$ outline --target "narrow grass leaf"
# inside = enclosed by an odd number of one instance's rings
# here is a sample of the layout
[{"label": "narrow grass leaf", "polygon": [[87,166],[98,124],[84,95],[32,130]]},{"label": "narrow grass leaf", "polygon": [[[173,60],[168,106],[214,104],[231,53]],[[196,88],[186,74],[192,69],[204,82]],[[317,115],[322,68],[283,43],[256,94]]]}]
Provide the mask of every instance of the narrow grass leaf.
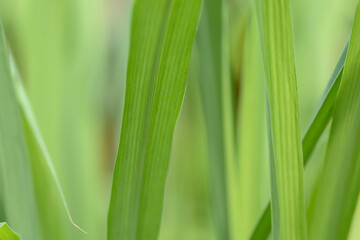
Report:
[{"label": "narrow grass leaf", "polygon": [[267,90],[269,114],[269,126],[273,156],[270,157],[271,165],[271,201],[273,221],[273,235],[274,239],[307,239],[303,182],[303,164],[301,140],[300,128],[298,99],[292,31],[291,21],[290,4],[288,0],[255,0],[260,30],[260,34],[263,46],[265,69],[267,81]]},{"label": "narrow grass leaf", "polygon": [[322,97],[321,101],[317,110],[314,115],[314,117],[309,126],[304,136],[302,141],[303,151],[304,164],[305,166],[318,141],[332,117],[333,112],[336,99],[342,77],[343,69],[345,62],[346,56],[348,49],[348,44],[347,42],[331,76],[327,87]]},{"label": "narrow grass leaf", "polygon": [[21,111],[20,111],[13,86],[8,52],[5,38],[2,26],[0,26],[0,118],[0,158],[2,166],[2,172],[1,174],[4,185],[4,204],[6,211],[6,221],[17,230],[20,235],[25,239],[39,239],[38,231],[37,212],[37,208],[35,200],[35,195],[33,191],[33,181],[31,173],[31,169],[25,135],[24,134],[25,130],[22,121]]},{"label": "narrow grass leaf", "polygon": [[[347,43],[344,49],[328,82],[328,86],[324,92],[323,96],[321,100],[318,108],[314,115],[314,117],[309,126],[304,136],[302,141],[304,166],[308,163],[309,158],[314,150],[315,146],[323,132],[332,117],[333,110],[335,103],[337,94],[341,81],[343,68],[348,48],[348,44]],[[271,211],[270,204],[268,204],[259,221],[256,227],[253,232],[251,239],[265,239],[269,234],[271,230]]]},{"label": "narrow grass leaf", "polygon": [[[87,239],[92,240],[98,240],[106,234],[106,222],[108,197],[104,197],[108,191],[108,187],[104,187],[105,182],[103,172],[99,168],[108,169],[108,163],[114,161],[101,154],[108,151],[102,147],[109,145],[105,143],[102,126],[107,125],[103,121],[107,117],[104,113],[105,108],[103,100],[111,98],[112,92],[102,87],[108,83],[109,64],[104,59],[109,59],[114,66],[119,66],[107,53],[113,56],[117,55],[108,43],[108,37],[111,31],[111,42],[116,42],[116,46],[120,46],[119,42],[113,37],[116,30],[107,27],[106,15],[114,16],[115,12],[111,11],[110,15],[105,10],[109,3],[101,0],[78,0],[74,1],[62,0],[45,1],[41,0],[25,0],[20,3],[16,1],[1,1],[0,10],[12,49],[18,61],[22,77],[26,83],[27,94],[31,102],[33,111],[50,155],[56,169],[72,213],[76,218],[76,222],[89,231]],[[83,233],[74,229],[70,223],[64,231],[72,233],[71,239],[83,239]],[[131,1],[122,1],[116,12],[116,16],[125,16],[123,3]],[[121,29],[120,20],[116,17],[112,19],[115,29]],[[115,86],[110,86],[114,91],[119,89]],[[106,97],[102,97],[102,92],[106,92]],[[124,96],[117,91],[117,96]],[[111,3],[111,10],[115,9]],[[100,157],[103,161],[99,162]]]},{"label": "narrow grass leaf", "polygon": [[0,240],[20,240],[20,237],[14,232],[11,229],[8,225],[7,223],[0,223]]},{"label": "narrow grass leaf", "polygon": [[266,140],[266,119],[265,90],[264,73],[262,64],[261,51],[255,14],[251,14],[250,20],[247,25],[243,61],[243,72],[241,81],[239,110],[238,123],[238,143],[239,149],[238,154],[240,186],[240,203],[239,201],[240,208],[241,222],[238,227],[241,235],[238,239],[249,239],[260,215],[268,202],[270,194],[268,180],[269,182],[269,169]]},{"label": "narrow grass leaf", "polygon": [[238,203],[239,196],[238,179],[236,168],[235,135],[234,90],[234,86],[231,75],[230,52],[230,12],[227,1],[222,1],[222,11],[221,52],[221,89],[222,119],[224,135],[223,139],[225,146],[225,153],[224,157],[225,165],[226,184],[228,213],[229,224],[228,222],[229,239],[236,239],[239,235],[239,229],[238,227],[240,215],[238,213],[239,206]]},{"label": "narrow grass leaf", "polygon": [[31,164],[32,174],[34,181],[34,189],[36,197],[36,201],[42,237],[44,239],[63,239],[68,237],[65,226],[72,223],[74,231],[76,228],[86,234],[86,232],[77,225],[72,219],[68,205],[59,180],[50,156],[43,139],[28,99],[16,68],[15,63],[12,64],[13,72],[13,79],[18,102],[21,110],[27,143],[28,150]]},{"label": "narrow grass leaf", "polygon": [[184,0],[175,0],[171,1],[161,0],[136,0],[133,7],[130,54],[128,64],[124,112],[118,154],[114,170],[112,191],[108,219],[108,239],[156,239],[160,226],[163,202],[164,187],[170,158],[173,132],[181,107],[184,95],[191,51],[196,32],[201,6],[201,0],[188,1]]},{"label": "narrow grass leaf", "polygon": [[309,223],[309,231],[311,239],[346,239],[348,235],[356,205],[360,188],[360,100],[360,47],[359,43],[360,39],[360,4],[358,4],[355,16],[347,55],[342,78],[334,109],[333,118],[327,150],[324,167],[312,207],[313,211]]},{"label": "narrow grass leaf", "polygon": [[[72,220],[60,184],[48,153],[38,128],[29,103],[22,85],[13,59],[10,59],[7,51],[5,52],[10,76],[9,83],[9,92],[15,94],[6,102],[13,105],[11,110],[16,113],[7,118],[5,123],[9,128],[9,132],[16,132],[14,139],[9,140],[9,144],[14,144],[24,141],[25,144],[21,146],[24,153],[22,156],[24,162],[26,159],[28,168],[24,170],[29,175],[32,186],[27,189],[35,199],[34,204],[36,215],[29,219],[29,224],[34,226],[35,230],[39,230],[40,237],[28,239],[64,239],[66,235],[63,228],[64,224],[72,222],[76,226]],[[10,222],[13,217],[11,210],[7,204],[5,210],[10,213],[6,215],[6,219]],[[4,162],[8,164],[7,161],[12,158],[4,158]],[[25,238],[28,238],[18,229],[19,233]],[[28,197],[23,194],[22,198],[26,199]],[[8,195],[9,198],[14,198],[15,196]],[[19,212],[19,218],[22,218],[22,214]],[[17,124],[12,127],[11,124]],[[26,207],[30,208],[31,204]]]},{"label": "narrow grass leaf", "polygon": [[205,122],[207,138],[209,167],[210,171],[210,178],[213,219],[218,239],[229,239],[232,234],[234,234],[229,232],[238,227],[232,228],[229,224],[236,221],[230,216],[235,213],[230,211],[234,206],[232,192],[235,188],[231,185],[236,182],[232,178],[235,173],[235,167],[227,167],[234,164],[234,128],[233,97],[231,80],[230,76],[229,51],[227,50],[229,43],[228,31],[226,31],[227,14],[226,1],[209,0],[205,0],[203,13],[200,23],[198,38],[197,38],[199,53],[200,74],[199,79],[200,91]]}]

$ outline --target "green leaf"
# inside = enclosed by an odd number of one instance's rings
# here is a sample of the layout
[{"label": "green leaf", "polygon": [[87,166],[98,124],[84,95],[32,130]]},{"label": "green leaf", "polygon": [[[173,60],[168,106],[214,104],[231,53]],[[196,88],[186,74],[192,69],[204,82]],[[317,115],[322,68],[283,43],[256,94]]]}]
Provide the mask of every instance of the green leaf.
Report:
[{"label": "green leaf", "polygon": [[33,181],[31,173],[31,169],[25,135],[24,134],[25,130],[22,121],[21,111],[20,111],[13,86],[8,52],[6,46],[6,42],[2,26],[0,26],[0,114],[0,138],[1,154],[0,159],[2,166],[2,177],[4,184],[4,204],[6,211],[6,219],[21,235],[24,239],[39,239],[37,219],[37,208],[35,200],[35,195],[33,191]]},{"label": "green leaf", "polygon": [[108,239],[156,239],[159,231],[162,211],[164,187],[170,158],[173,132],[182,105],[185,89],[189,62],[201,7],[201,0],[176,0],[172,1],[160,0],[138,0],[134,2],[133,11],[130,53],[128,64],[124,112],[118,154],[114,170],[113,184],[108,219]]},{"label": "green leaf", "polygon": [[[3,55],[2,63],[6,63],[6,77],[2,78],[1,84],[6,85],[7,91],[11,94],[7,99],[8,110],[1,106],[1,116],[6,116],[1,119],[3,126],[7,126],[7,129],[1,129],[1,137],[6,137],[6,143],[14,148],[8,146],[1,159],[5,171],[3,177],[5,185],[5,198],[6,218],[19,232],[25,239],[64,239],[66,235],[64,231],[64,225],[72,223],[76,227],[78,226],[72,221],[68,207],[54,168],[42,137],[38,128],[25,92],[21,83],[14,61],[9,61],[9,55],[6,49],[4,36],[1,36],[4,42],[1,47]],[[17,212],[23,208],[20,208],[11,204],[21,204],[25,199],[24,208],[28,211],[34,212],[32,216],[26,217],[26,211],[22,212]],[[15,164],[12,160],[17,153],[22,153],[18,161],[22,161],[22,168]],[[38,235],[37,230],[39,230],[41,238],[30,235],[22,228],[26,227],[35,229],[30,230]],[[25,175],[15,180],[9,179],[9,175],[18,174],[14,171],[21,171]],[[26,191],[20,193],[23,180],[28,184]],[[9,180],[14,181],[11,186],[13,191],[6,191],[6,188]],[[31,206],[30,197],[33,196],[34,200]],[[17,227],[18,222],[23,227]],[[4,114],[8,111],[13,114]],[[28,178],[21,178],[28,175]],[[1,142],[1,146],[6,146]]]},{"label": "green leaf", "polygon": [[260,43],[255,14],[252,14],[249,22],[247,26],[244,49],[243,64],[241,83],[239,105],[238,139],[239,152],[238,150],[239,173],[240,183],[239,188],[241,192],[239,195],[242,196],[239,203],[240,207],[241,222],[238,227],[240,234],[239,239],[249,239],[256,224],[258,219],[267,203],[270,196],[269,176],[268,151],[266,139],[266,120],[265,90],[264,73],[262,63]]},{"label": "green leaf", "polygon": [[[234,238],[233,231],[237,229],[236,221],[233,217],[234,212],[228,210],[235,208],[237,203],[238,204],[233,194],[236,189],[234,176],[236,172],[234,165],[234,133],[233,92],[230,74],[229,34],[228,27],[228,10],[226,5],[226,1],[206,0],[204,3],[204,9],[200,24],[198,38],[199,60],[200,68],[199,83],[207,136],[208,153],[207,157],[209,161],[211,193],[213,219],[217,234],[218,239],[225,239]],[[229,226],[230,222],[233,226]]]},{"label": "green leaf", "polygon": [[267,83],[267,90],[269,117],[270,147],[273,153],[270,158],[271,174],[271,201],[273,226],[273,235],[274,239],[307,239],[306,227],[304,195],[303,184],[303,162],[300,129],[297,86],[291,20],[290,5],[288,0],[256,0],[256,6],[261,38],[263,47],[265,68]]},{"label": "green leaf", "polygon": [[311,239],[346,239],[350,228],[358,197],[360,188],[360,103],[360,32],[360,4],[358,4],[353,25],[350,41],[342,78],[334,109],[333,118],[323,171],[321,177],[316,193],[312,207],[311,217],[309,221],[309,232]]},{"label": "green leaf", "polygon": [[71,223],[74,227],[83,232],[86,233],[83,229],[76,225],[72,219],[68,205],[59,180],[51,159],[39,129],[38,127],[26,94],[15,66],[13,63],[14,84],[23,119],[23,123],[27,142],[27,146],[30,158],[32,174],[34,181],[34,189],[36,197],[36,201],[42,237],[44,239],[63,239],[67,237],[64,226]]},{"label": "green leaf", "polygon": [[342,77],[343,67],[345,63],[345,60],[348,49],[348,42],[344,48],[342,53],[340,57],[330,78],[328,85],[323,95],[321,102],[307,131],[303,138],[302,144],[303,148],[304,164],[305,166],[315,147],[317,142],[324,131],[329,122],[332,117],[334,107],[337,95]]},{"label": "green leaf", "polygon": [[[0,1],[0,14],[4,22],[4,26],[8,33],[7,37],[19,64],[19,69],[26,86],[26,90],[35,116],[53,163],[56,169],[72,213],[76,221],[89,232],[87,239],[92,240],[97,240],[106,235],[106,222],[108,197],[104,197],[108,191],[108,181],[104,181],[104,175],[100,168],[106,169],[114,162],[113,156],[116,144],[112,143],[112,139],[117,142],[117,129],[107,136],[103,135],[102,126],[117,126],[117,119],[112,123],[111,117],[121,111],[122,101],[113,101],[112,95],[123,99],[122,84],[119,80],[115,85],[110,72],[113,68],[123,71],[115,59],[117,55],[115,47],[127,51],[115,37],[120,31],[122,39],[128,39],[128,34],[124,30],[121,18],[125,18],[128,13],[128,4],[122,0],[120,7],[112,20],[114,28],[108,28],[105,16],[108,3],[102,0],[79,0],[75,1],[61,0],[48,1],[38,0],[25,0],[20,4],[15,1]],[[71,233],[71,238],[78,239],[84,239],[83,233],[77,230],[68,222],[65,231]],[[103,156],[105,152],[111,152],[111,156]],[[108,37],[111,30],[111,42]],[[116,112],[111,104],[118,108]],[[110,148],[103,152],[105,146]]]},{"label": "green leaf", "polygon": [[[309,126],[304,136],[302,141],[304,161],[304,167],[308,164],[309,157],[310,157],[318,141],[324,130],[330,121],[335,103],[337,94],[341,81],[343,68],[348,48],[348,44],[346,44],[333,72],[329,80],[328,86],[325,90],[322,98],[320,102],[319,106],[314,115],[314,117]],[[251,239],[265,239],[269,234],[271,230],[271,209],[269,203],[260,219],[252,235]],[[309,186],[305,186],[306,189]]]},{"label": "green leaf", "polygon": [[20,240],[20,238],[17,234],[13,232],[9,226],[8,227],[7,223],[0,223],[0,240]]},{"label": "green leaf", "polygon": [[239,193],[237,184],[238,182],[236,164],[235,139],[234,104],[233,92],[234,93],[233,84],[231,76],[230,51],[230,22],[229,9],[226,1],[222,1],[222,17],[221,46],[221,79],[217,79],[221,81],[221,93],[222,117],[223,139],[225,147],[224,150],[225,171],[226,179],[228,213],[228,217],[230,224],[228,224],[229,238],[232,239],[237,238],[239,232],[237,223],[239,223],[238,206]]}]

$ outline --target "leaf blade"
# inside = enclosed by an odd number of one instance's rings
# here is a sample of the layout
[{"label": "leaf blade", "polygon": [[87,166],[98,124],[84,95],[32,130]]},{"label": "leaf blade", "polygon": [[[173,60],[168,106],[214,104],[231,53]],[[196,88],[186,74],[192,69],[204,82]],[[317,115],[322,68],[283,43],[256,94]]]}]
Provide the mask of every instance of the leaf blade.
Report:
[{"label": "leaf blade", "polygon": [[[132,23],[132,36],[129,59],[123,120],[118,155],[114,171],[113,186],[108,218],[108,239],[156,239],[160,225],[164,187],[169,161],[173,131],[179,114],[184,94],[188,67],[192,45],[195,36],[201,4],[200,0],[190,2],[183,0],[166,1],[162,0],[153,1],[143,0],[135,1]],[[139,43],[144,39],[144,44]],[[140,25],[146,23],[145,27]],[[161,29],[165,27],[162,34]]]},{"label": "leaf blade", "polygon": [[273,235],[274,239],[282,238],[287,239],[307,239],[306,227],[303,182],[302,151],[300,131],[298,98],[293,43],[291,22],[290,5],[288,0],[271,0],[269,1],[255,1],[263,48],[265,69],[267,80],[267,91],[269,114],[269,129],[272,143],[270,147],[273,149],[273,156],[270,157],[271,167],[271,181],[272,187],[271,202],[273,218]]},{"label": "leaf blade", "polygon": [[7,51],[6,42],[2,26],[0,26],[0,79],[0,127],[0,137],[1,155],[2,173],[4,184],[4,201],[7,221],[26,239],[38,239],[38,229],[35,196],[33,192],[33,183],[31,174],[29,158],[24,131],[21,114],[12,84],[12,79],[10,69],[10,63],[9,56]]},{"label": "leaf blade", "polygon": [[[28,167],[24,170],[30,178],[29,182],[33,185],[27,189],[34,198],[34,210],[36,215],[29,219],[25,218],[32,224],[35,229],[34,231],[39,231],[40,237],[29,239],[62,239],[67,235],[64,231],[64,224],[71,222],[75,226],[77,225],[72,221],[65,197],[45,145],[33,114],[19,75],[16,66],[14,59],[5,51],[10,79],[6,80],[13,95],[7,103],[12,105],[12,110],[17,113],[9,116],[4,120],[8,126],[12,121],[16,124],[9,128],[7,134],[16,133],[15,139],[8,139],[10,144],[15,144],[24,141],[25,143],[22,147],[26,155],[22,155],[23,164]],[[10,221],[13,217],[12,209],[7,207],[5,210],[10,212],[6,216]],[[20,212],[20,216],[14,216],[20,218],[24,218]],[[29,196],[23,195],[24,200]],[[14,198],[10,194],[8,198]],[[31,210],[31,204],[27,207]],[[21,236],[24,233],[19,230]],[[4,159],[5,163],[9,159]],[[6,151],[13,151],[9,149]]]},{"label": "leaf blade", "polygon": [[200,94],[207,135],[207,155],[210,174],[211,195],[213,219],[218,239],[228,239],[234,238],[234,230],[237,228],[233,213],[229,210],[235,208],[237,202],[234,195],[235,172],[234,163],[234,118],[232,92],[232,86],[230,74],[229,53],[228,47],[229,43],[228,21],[227,17],[228,13],[228,9],[226,5],[226,1],[206,0],[204,3],[204,9],[200,24],[199,33],[197,38],[199,53],[199,76]]},{"label": "leaf blade", "polygon": [[336,100],[328,145],[324,167],[313,205],[314,206],[309,225],[310,236],[315,239],[346,239],[350,228],[352,218],[356,205],[360,188],[360,154],[359,150],[360,128],[360,110],[359,106],[360,98],[360,72],[359,68],[360,64],[360,45],[358,44],[360,39],[360,4],[357,5],[356,11],[347,55],[342,79]]},{"label": "leaf blade", "polygon": [[240,196],[247,196],[241,198],[241,206],[242,224],[241,239],[250,239],[254,227],[258,220],[258,217],[262,212],[270,197],[270,187],[268,183],[270,176],[269,177],[268,151],[266,139],[266,118],[265,89],[264,72],[262,64],[261,51],[259,37],[259,33],[256,23],[256,18],[253,7],[252,12],[244,42],[244,52],[243,61],[244,67],[241,85],[239,120],[238,125],[239,167],[240,187],[241,191]]},{"label": "leaf blade", "polygon": [[67,233],[65,229],[66,224],[70,222],[74,227],[86,234],[86,232],[77,225],[73,220],[62,188],[45,143],[43,139],[22,83],[14,64],[14,83],[17,97],[19,104],[21,110],[27,143],[32,171],[32,175],[34,180],[34,190],[37,202],[42,238],[47,239],[62,239],[68,237]]},{"label": "leaf blade", "polygon": [[[323,98],[320,103],[317,111],[315,112],[314,117],[309,126],[307,131],[304,136],[302,142],[303,147],[304,165],[305,168],[314,148],[321,135],[331,119],[333,110],[341,80],[343,68],[348,48],[348,44],[346,44],[341,55],[331,76],[329,80],[328,87],[323,94]],[[269,234],[271,230],[271,213],[270,204],[268,204],[252,234],[251,239],[262,239],[266,238]]]}]

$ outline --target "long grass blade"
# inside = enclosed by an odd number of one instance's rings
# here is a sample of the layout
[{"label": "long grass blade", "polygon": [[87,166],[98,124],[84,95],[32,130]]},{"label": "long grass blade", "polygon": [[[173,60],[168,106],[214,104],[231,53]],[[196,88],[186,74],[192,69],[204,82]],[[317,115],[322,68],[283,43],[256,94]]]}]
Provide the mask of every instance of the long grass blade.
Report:
[{"label": "long grass blade", "polygon": [[[305,168],[309,159],[318,141],[324,130],[330,121],[335,103],[337,94],[341,81],[343,68],[348,48],[348,44],[347,43],[341,55],[329,80],[328,86],[324,92],[323,96],[321,100],[318,108],[314,115],[314,117],[309,126],[303,138],[302,142],[303,148],[304,164]],[[271,230],[271,209],[269,203],[260,219],[252,235],[251,239],[265,239],[269,234]]]},{"label": "long grass blade", "polygon": [[239,230],[238,226],[239,222],[238,205],[239,194],[238,183],[238,178],[236,169],[235,135],[236,136],[235,132],[234,93],[234,86],[231,75],[230,52],[230,12],[227,1],[222,1],[222,15],[221,48],[221,79],[219,79],[221,83],[221,94],[222,116],[223,139],[225,146],[224,158],[225,164],[227,200],[227,205],[228,207],[227,212],[229,221],[228,225],[229,239],[236,239],[239,235]]},{"label": "long grass blade", "polygon": [[8,227],[7,223],[0,223],[0,240],[20,240],[20,238],[17,234],[13,232],[9,226]]},{"label": "long grass blade", "polygon": [[184,0],[167,1],[163,0],[137,0],[134,4],[132,23],[131,42],[128,64],[124,111],[119,148],[114,171],[112,192],[108,220],[108,239],[156,239],[160,226],[162,210],[164,188],[171,150],[173,132],[183,100],[191,51],[197,27],[201,6],[201,0],[188,1]]},{"label": "long grass blade", "polygon": [[269,169],[266,138],[266,122],[265,118],[266,114],[264,73],[262,64],[261,51],[255,14],[252,14],[247,25],[243,61],[243,73],[241,81],[238,126],[238,139],[239,152],[238,159],[239,165],[240,191],[240,208],[241,222],[238,227],[240,234],[239,239],[249,239],[260,215],[268,202],[270,194],[268,180],[269,182]]},{"label": "long grass blade", "polygon": [[[24,80],[27,94],[31,103],[33,111],[50,155],[55,167],[75,221],[89,232],[86,239],[91,240],[97,240],[103,238],[106,234],[106,222],[108,198],[109,183],[100,169],[109,170],[109,165],[114,159],[102,154],[110,152],[114,154],[112,149],[108,151],[104,146],[110,146],[104,142],[109,139],[103,135],[104,118],[108,119],[103,111],[108,105],[104,106],[107,98],[116,92],[116,96],[122,98],[123,94],[116,84],[110,86],[113,92],[103,88],[108,86],[109,74],[109,69],[105,59],[111,59],[111,64],[120,68],[113,58],[106,56],[108,51],[113,56],[117,55],[114,50],[107,44],[110,40],[116,42],[117,46],[122,47],[119,41],[113,38],[114,34],[118,29],[122,29],[120,18],[112,18],[114,14],[118,16],[125,16],[126,9],[122,6],[129,1],[113,2],[98,0],[79,0],[75,1],[61,0],[44,1],[40,0],[25,0],[20,3],[16,1],[0,1],[0,12],[7,34],[7,38],[19,65],[19,69]],[[68,238],[79,239],[84,239],[83,233],[75,229],[68,222],[66,231],[73,235]],[[110,29],[107,20],[110,15],[113,23]],[[122,102],[114,101],[117,107]],[[102,92],[106,92],[106,97],[102,97]],[[127,35],[123,35],[122,39],[127,39]],[[111,11],[106,11],[108,4]]]},{"label": "long grass blade", "polygon": [[67,223],[71,223],[77,229],[86,234],[87,232],[78,226],[73,220],[64,194],[54,166],[38,126],[25,91],[17,71],[14,67],[14,83],[18,101],[21,109],[30,159],[34,181],[34,185],[39,215],[39,220],[41,224],[42,235],[43,239],[64,239],[67,235],[64,226]]},{"label": "long grass blade", "polygon": [[209,0],[205,0],[203,14],[200,22],[198,42],[200,70],[199,83],[207,136],[208,154],[210,173],[211,192],[213,217],[218,239],[225,239],[234,238],[233,232],[238,226],[231,227],[230,223],[234,224],[237,221],[231,216],[236,212],[228,210],[236,208],[237,201],[234,199],[235,181],[234,177],[236,172],[234,166],[234,124],[233,101],[233,90],[230,76],[229,49],[229,32],[227,31],[228,11],[225,1]]},{"label": "long grass blade", "polygon": [[360,47],[359,43],[360,39],[360,4],[358,4],[354,20],[350,41],[342,78],[334,109],[333,118],[323,171],[321,177],[311,209],[312,209],[311,217],[309,221],[309,232],[311,239],[346,239],[348,235],[356,205],[360,188],[360,104]]},{"label": "long grass blade", "polygon": [[321,101],[317,110],[314,115],[314,117],[309,126],[303,138],[302,145],[303,143],[303,149],[304,165],[306,165],[308,160],[316,145],[320,137],[324,131],[329,122],[332,117],[334,107],[337,95],[342,77],[343,68],[345,63],[346,56],[348,49],[348,44],[347,42],[331,76],[327,87],[324,93]]},{"label": "long grass blade", "polygon": [[1,150],[0,155],[2,167],[2,177],[4,184],[4,203],[6,211],[6,221],[19,232],[24,239],[39,239],[37,219],[37,209],[35,199],[34,188],[29,157],[26,142],[26,138],[24,134],[25,130],[22,121],[21,112],[18,105],[15,92],[13,87],[8,50],[7,49],[6,42],[2,26],[0,26],[0,118],[0,142]]},{"label": "long grass blade", "polygon": [[[9,125],[11,121],[20,118],[19,122],[15,121],[18,127],[10,130],[20,129],[13,141],[19,141],[24,138],[25,140],[24,152],[26,157],[24,160],[28,160],[29,168],[26,170],[31,178],[32,187],[27,190],[31,191],[35,199],[35,207],[37,216],[29,221],[38,226],[41,237],[36,239],[63,239],[67,236],[63,226],[71,223],[77,227],[77,226],[72,220],[62,189],[46,147],[36,123],[35,117],[33,116],[31,108],[24,89],[21,82],[14,60],[7,57],[9,62],[10,82],[11,91],[14,92],[14,97],[7,102],[15,105],[13,107],[18,109],[19,113],[7,119],[6,124]],[[7,157],[4,161],[10,161]],[[19,229],[19,232],[22,236],[23,234]],[[9,143],[15,144],[11,140]],[[11,219],[11,215],[7,215]]]},{"label": "long grass blade", "polygon": [[273,221],[273,235],[274,239],[307,239],[303,182],[303,163],[300,128],[298,99],[293,42],[290,7],[289,1],[285,0],[255,0],[260,30],[260,34],[262,41],[267,82],[267,90],[269,114],[269,126],[273,156],[270,157],[271,161],[271,201]]}]

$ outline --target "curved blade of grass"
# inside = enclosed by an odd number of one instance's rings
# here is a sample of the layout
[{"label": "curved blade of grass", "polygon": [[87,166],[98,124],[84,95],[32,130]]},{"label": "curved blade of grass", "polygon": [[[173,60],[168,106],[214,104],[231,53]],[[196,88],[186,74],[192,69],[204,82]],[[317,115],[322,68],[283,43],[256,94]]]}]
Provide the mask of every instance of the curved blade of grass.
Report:
[{"label": "curved blade of grass", "polygon": [[[14,64],[12,64],[13,68],[14,83],[17,97],[22,114],[29,154],[33,173],[34,185],[39,214],[39,220],[41,224],[42,235],[44,239],[63,239],[66,235],[64,225],[69,222],[75,227],[84,233],[87,233],[77,225],[72,219],[68,205],[59,180],[46,146],[41,134],[34,115],[28,100],[26,93]],[[63,210],[65,210],[65,215]]]},{"label": "curved blade of grass", "polygon": [[0,223],[0,240],[20,240],[20,238],[17,234],[13,232],[9,226],[8,227],[7,223]]},{"label": "curved blade of grass", "polygon": [[39,239],[37,217],[37,208],[35,200],[35,195],[33,191],[33,183],[30,163],[22,119],[21,112],[19,108],[13,86],[8,53],[4,33],[0,24],[0,115],[0,149],[2,169],[2,176],[4,184],[4,203],[6,211],[6,221],[10,223],[19,233],[24,239]]},{"label": "curved blade of grass", "polygon": [[303,182],[303,163],[299,116],[298,98],[293,43],[291,20],[290,5],[288,0],[256,0],[255,3],[259,21],[261,41],[263,46],[265,69],[267,81],[267,91],[269,111],[269,127],[272,145],[271,146],[273,153],[271,164],[271,201],[273,221],[273,235],[274,239],[307,239]]},{"label": "curved blade of grass", "polygon": [[[303,138],[302,143],[303,149],[304,163],[304,167],[308,162],[309,158],[317,143],[324,130],[328,124],[332,116],[333,110],[335,103],[342,76],[343,67],[345,63],[345,60],[348,48],[348,42],[343,50],[341,55],[329,80],[328,86],[324,92],[324,93],[318,108],[314,115],[313,119],[309,126],[307,131]],[[258,239],[266,239],[269,234],[271,230],[271,211],[270,204],[268,204],[259,221],[252,235],[251,239],[255,240]]]},{"label": "curved blade of grass", "polygon": [[[35,216],[29,221],[40,229],[41,239],[64,239],[66,235],[64,231],[63,225],[69,222],[68,217],[73,225],[78,226],[72,220],[60,184],[48,153],[39,131],[37,125],[21,82],[13,59],[9,60],[8,55],[6,56],[9,74],[11,79],[6,80],[10,83],[9,89],[15,95],[8,99],[8,104],[12,104],[12,111],[17,113],[7,118],[5,124],[9,127],[9,131],[16,132],[16,129],[19,129],[14,139],[8,140],[10,145],[24,140],[25,145],[22,145],[22,151],[27,154],[22,156],[24,161],[27,160],[28,168],[26,172],[31,179],[30,182],[34,184],[27,189],[34,196],[35,200],[34,206],[37,217]],[[6,214],[10,222],[12,215]],[[64,205],[67,214],[63,213]],[[22,236],[26,237],[23,233],[19,231]],[[5,50],[3,54],[9,54]],[[21,212],[19,218],[23,218]],[[17,125],[9,126],[11,123]],[[25,195],[21,197],[27,199]],[[8,159],[3,158],[6,162]],[[40,239],[38,238],[29,238],[32,239]],[[6,208],[7,212],[10,209]]]},{"label": "curved blade of grass", "polygon": [[332,116],[335,103],[339,87],[341,82],[343,69],[348,49],[348,42],[347,42],[331,76],[327,87],[322,97],[322,99],[312,121],[311,122],[304,136],[302,142],[303,148],[304,166],[307,162],[316,145],[316,144],[329,122]]},{"label": "curved blade of grass", "polygon": [[360,101],[360,4],[358,4],[353,24],[348,53],[346,59],[342,78],[334,109],[333,118],[325,161],[324,167],[314,200],[312,207],[313,211],[309,223],[309,234],[312,239],[347,239],[360,188]]},{"label": "curved blade of grass", "polygon": [[[118,56],[110,46],[108,40],[114,41],[120,47],[121,43],[114,38],[114,32],[113,28],[122,29],[120,20],[116,17],[112,19],[113,27],[108,28],[106,15],[113,15],[124,16],[126,11],[124,4],[131,1],[113,2],[109,5],[107,1],[99,0],[78,0],[74,1],[62,0],[45,1],[41,0],[25,0],[20,4],[15,1],[0,1],[0,14],[9,33],[8,40],[13,47],[14,53],[18,58],[22,77],[26,83],[26,90],[35,116],[53,163],[55,167],[72,214],[78,224],[90,232],[86,239],[91,240],[101,239],[106,233],[106,222],[108,197],[104,197],[108,192],[108,183],[104,178],[104,171],[108,171],[108,164],[113,161],[103,154],[113,150],[107,150],[103,147],[110,145],[106,143],[107,138],[101,126],[109,126],[105,121],[106,100],[112,101],[112,91],[108,91],[106,87],[109,81],[109,66],[104,59],[109,59],[114,66],[120,68],[112,56]],[[67,220],[65,231],[71,234],[68,238],[79,239],[84,239],[83,233],[75,229]],[[111,85],[112,90],[117,91],[117,96],[123,98],[122,90],[115,86]],[[109,6],[113,9],[109,12],[104,10]],[[127,38],[127,34],[123,34],[123,39]],[[120,100],[114,105],[119,106]],[[102,97],[103,92],[108,95]],[[110,113],[116,114],[114,110]]]},{"label": "curved blade of grass", "polygon": [[156,239],[160,226],[162,210],[164,188],[171,150],[173,132],[181,107],[185,90],[187,74],[191,51],[197,27],[201,6],[201,0],[175,0],[171,1],[161,0],[137,0],[134,4],[132,24],[131,42],[127,76],[124,112],[118,154],[114,170],[113,184],[108,219],[108,239]]}]

